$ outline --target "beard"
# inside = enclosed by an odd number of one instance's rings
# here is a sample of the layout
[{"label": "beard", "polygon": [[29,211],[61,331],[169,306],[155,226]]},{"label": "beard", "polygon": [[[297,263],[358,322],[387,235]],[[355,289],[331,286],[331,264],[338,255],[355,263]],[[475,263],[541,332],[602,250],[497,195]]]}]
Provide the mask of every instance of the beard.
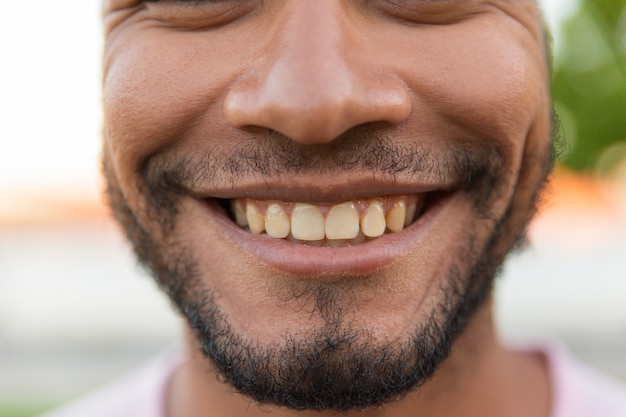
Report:
[{"label": "beard", "polygon": [[[520,203],[512,197],[503,215],[493,219],[491,233],[487,239],[469,236],[457,245],[451,265],[441,275],[438,300],[428,313],[427,320],[420,320],[402,340],[392,342],[375,339],[366,329],[352,326],[345,313],[351,310],[350,290],[339,284],[309,277],[306,284],[292,282],[289,297],[307,297],[324,324],[286,336],[283,340],[263,344],[235,331],[229,318],[220,308],[213,290],[207,287],[191,247],[174,238],[185,183],[202,175],[210,182],[216,172],[229,172],[233,184],[237,177],[252,173],[266,176],[291,174],[312,169],[321,160],[310,158],[288,140],[274,137],[251,152],[249,145],[225,156],[207,152],[203,161],[193,164],[189,159],[158,156],[145,165],[142,175],[143,189],[138,191],[147,203],[142,217],[160,226],[153,229],[146,228],[130,206],[116,179],[106,147],[103,156],[103,169],[106,180],[109,206],[132,244],[139,261],[150,272],[192,329],[202,352],[225,382],[258,403],[278,405],[297,410],[360,410],[381,405],[399,399],[427,382],[450,353],[453,343],[491,292],[494,279],[507,253],[524,242],[526,226],[534,213],[539,193],[551,170],[554,151],[542,150],[532,160],[538,173],[532,179],[533,194]],[[440,158],[432,156],[424,149],[401,149],[384,140],[370,141],[376,149],[363,145],[365,134],[358,134],[359,147],[348,147],[352,141],[348,137],[334,155],[351,154],[350,167],[342,167],[342,157],[333,158],[333,166],[323,169],[364,168],[384,176],[384,169],[402,167],[415,173],[453,171],[447,174],[469,179],[464,191],[473,202],[474,214],[481,218],[490,216],[490,202],[501,198],[503,191],[499,179],[505,176],[505,164],[497,150],[466,150]],[[369,282],[373,277],[351,277],[354,281]],[[376,155],[375,166],[368,162],[367,155]],[[276,158],[282,153],[291,153],[288,159]],[[251,159],[263,161],[261,165],[250,164]],[[363,159],[354,158],[355,151],[363,155]],[[351,278],[343,277],[342,282],[349,282]],[[413,272],[405,271],[409,279]]]}]

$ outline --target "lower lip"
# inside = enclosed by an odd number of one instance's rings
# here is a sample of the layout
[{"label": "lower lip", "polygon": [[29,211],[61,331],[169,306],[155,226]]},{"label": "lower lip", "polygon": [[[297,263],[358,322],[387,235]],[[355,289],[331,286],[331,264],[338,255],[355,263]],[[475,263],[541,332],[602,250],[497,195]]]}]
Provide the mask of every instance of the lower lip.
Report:
[{"label": "lower lip", "polygon": [[429,205],[425,212],[412,224],[400,232],[387,234],[362,244],[348,247],[315,247],[270,237],[264,234],[256,235],[243,230],[227,217],[224,212],[213,204],[204,204],[211,212],[212,217],[223,231],[225,237],[248,254],[267,266],[280,272],[300,276],[333,276],[349,274],[368,274],[387,267],[403,257],[420,242],[452,195],[448,194]]}]

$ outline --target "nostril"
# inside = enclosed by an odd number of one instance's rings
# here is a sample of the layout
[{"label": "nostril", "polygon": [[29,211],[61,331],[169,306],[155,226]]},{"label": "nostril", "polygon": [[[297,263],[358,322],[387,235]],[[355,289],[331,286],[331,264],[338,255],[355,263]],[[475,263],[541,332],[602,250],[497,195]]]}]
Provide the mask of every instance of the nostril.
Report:
[{"label": "nostril", "polygon": [[[251,127],[271,129],[296,142],[303,144],[329,144],[351,128],[370,123],[389,123],[394,125],[402,123],[410,117],[412,106],[411,95],[407,86],[396,74],[381,69],[376,70],[360,62],[353,62],[339,52],[327,53],[309,51],[314,55],[319,54],[319,59],[309,59],[308,55],[296,53],[280,55],[276,60],[261,60],[256,68],[234,80],[227,93],[223,106],[224,117],[231,126],[247,130]],[[326,63],[320,64],[323,57]]]}]

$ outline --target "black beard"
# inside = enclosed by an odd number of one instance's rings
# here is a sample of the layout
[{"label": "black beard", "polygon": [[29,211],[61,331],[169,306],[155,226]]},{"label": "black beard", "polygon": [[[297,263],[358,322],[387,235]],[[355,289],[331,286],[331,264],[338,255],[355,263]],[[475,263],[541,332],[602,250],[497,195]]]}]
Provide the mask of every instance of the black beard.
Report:
[{"label": "black beard", "polygon": [[[141,224],[123,196],[113,172],[105,149],[103,161],[110,206],[131,242],[141,264],[148,268],[192,329],[203,353],[225,381],[258,403],[279,405],[298,410],[360,410],[381,405],[400,398],[425,383],[449,354],[455,340],[491,292],[493,281],[507,253],[524,239],[526,225],[534,213],[535,201],[551,169],[550,151],[533,162],[541,164],[542,176],[534,182],[535,192],[532,201],[524,201],[524,208],[511,204],[503,216],[495,222],[489,241],[480,243],[468,238],[467,247],[457,247],[457,262],[442,276],[441,300],[424,323],[418,323],[403,342],[383,344],[372,340],[364,330],[351,328],[340,312],[347,307],[337,295],[340,291],[322,283],[308,289],[316,306],[325,306],[318,311],[325,320],[325,325],[304,334],[295,335],[285,343],[265,346],[253,343],[234,331],[203,282],[189,249],[167,237],[175,227],[181,179],[189,175],[181,170],[189,163],[170,164],[158,174],[144,173],[145,189],[141,191],[151,209],[145,216],[161,225],[161,233],[147,231]],[[485,216],[485,203],[498,194],[498,178],[503,178],[502,163],[494,163],[493,158],[482,157],[484,164],[459,168],[473,169],[474,183],[468,185],[468,195],[474,196],[476,215]],[[475,259],[473,265],[467,267],[467,259]]]}]

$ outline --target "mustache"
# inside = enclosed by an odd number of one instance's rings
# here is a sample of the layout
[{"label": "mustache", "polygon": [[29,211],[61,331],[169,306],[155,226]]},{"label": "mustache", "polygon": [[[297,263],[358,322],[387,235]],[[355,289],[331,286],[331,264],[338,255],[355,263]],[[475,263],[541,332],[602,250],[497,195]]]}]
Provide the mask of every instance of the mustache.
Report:
[{"label": "mustache", "polygon": [[311,177],[320,176],[329,177],[349,172],[366,172],[373,177],[399,179],[405,182],[454,184],[455,188],[491,188],[504,168],[504,152],[491,141],[479,144],[461,140],[431,145],[425,143],[401,141],[388,133],[370,129],[365,127],[353,129],[331,143],[322,145],[302,145],[276,132],[268,132],[232,144],[208,140],[206,148],[195,152],[168,151],[151,156],[144,164],[141,171],[148,192],[154,195],[163,193],[184,194],[197,189],[226,188],[235,188],[249,178],[260,179],[268,183],[295,176]]}]

